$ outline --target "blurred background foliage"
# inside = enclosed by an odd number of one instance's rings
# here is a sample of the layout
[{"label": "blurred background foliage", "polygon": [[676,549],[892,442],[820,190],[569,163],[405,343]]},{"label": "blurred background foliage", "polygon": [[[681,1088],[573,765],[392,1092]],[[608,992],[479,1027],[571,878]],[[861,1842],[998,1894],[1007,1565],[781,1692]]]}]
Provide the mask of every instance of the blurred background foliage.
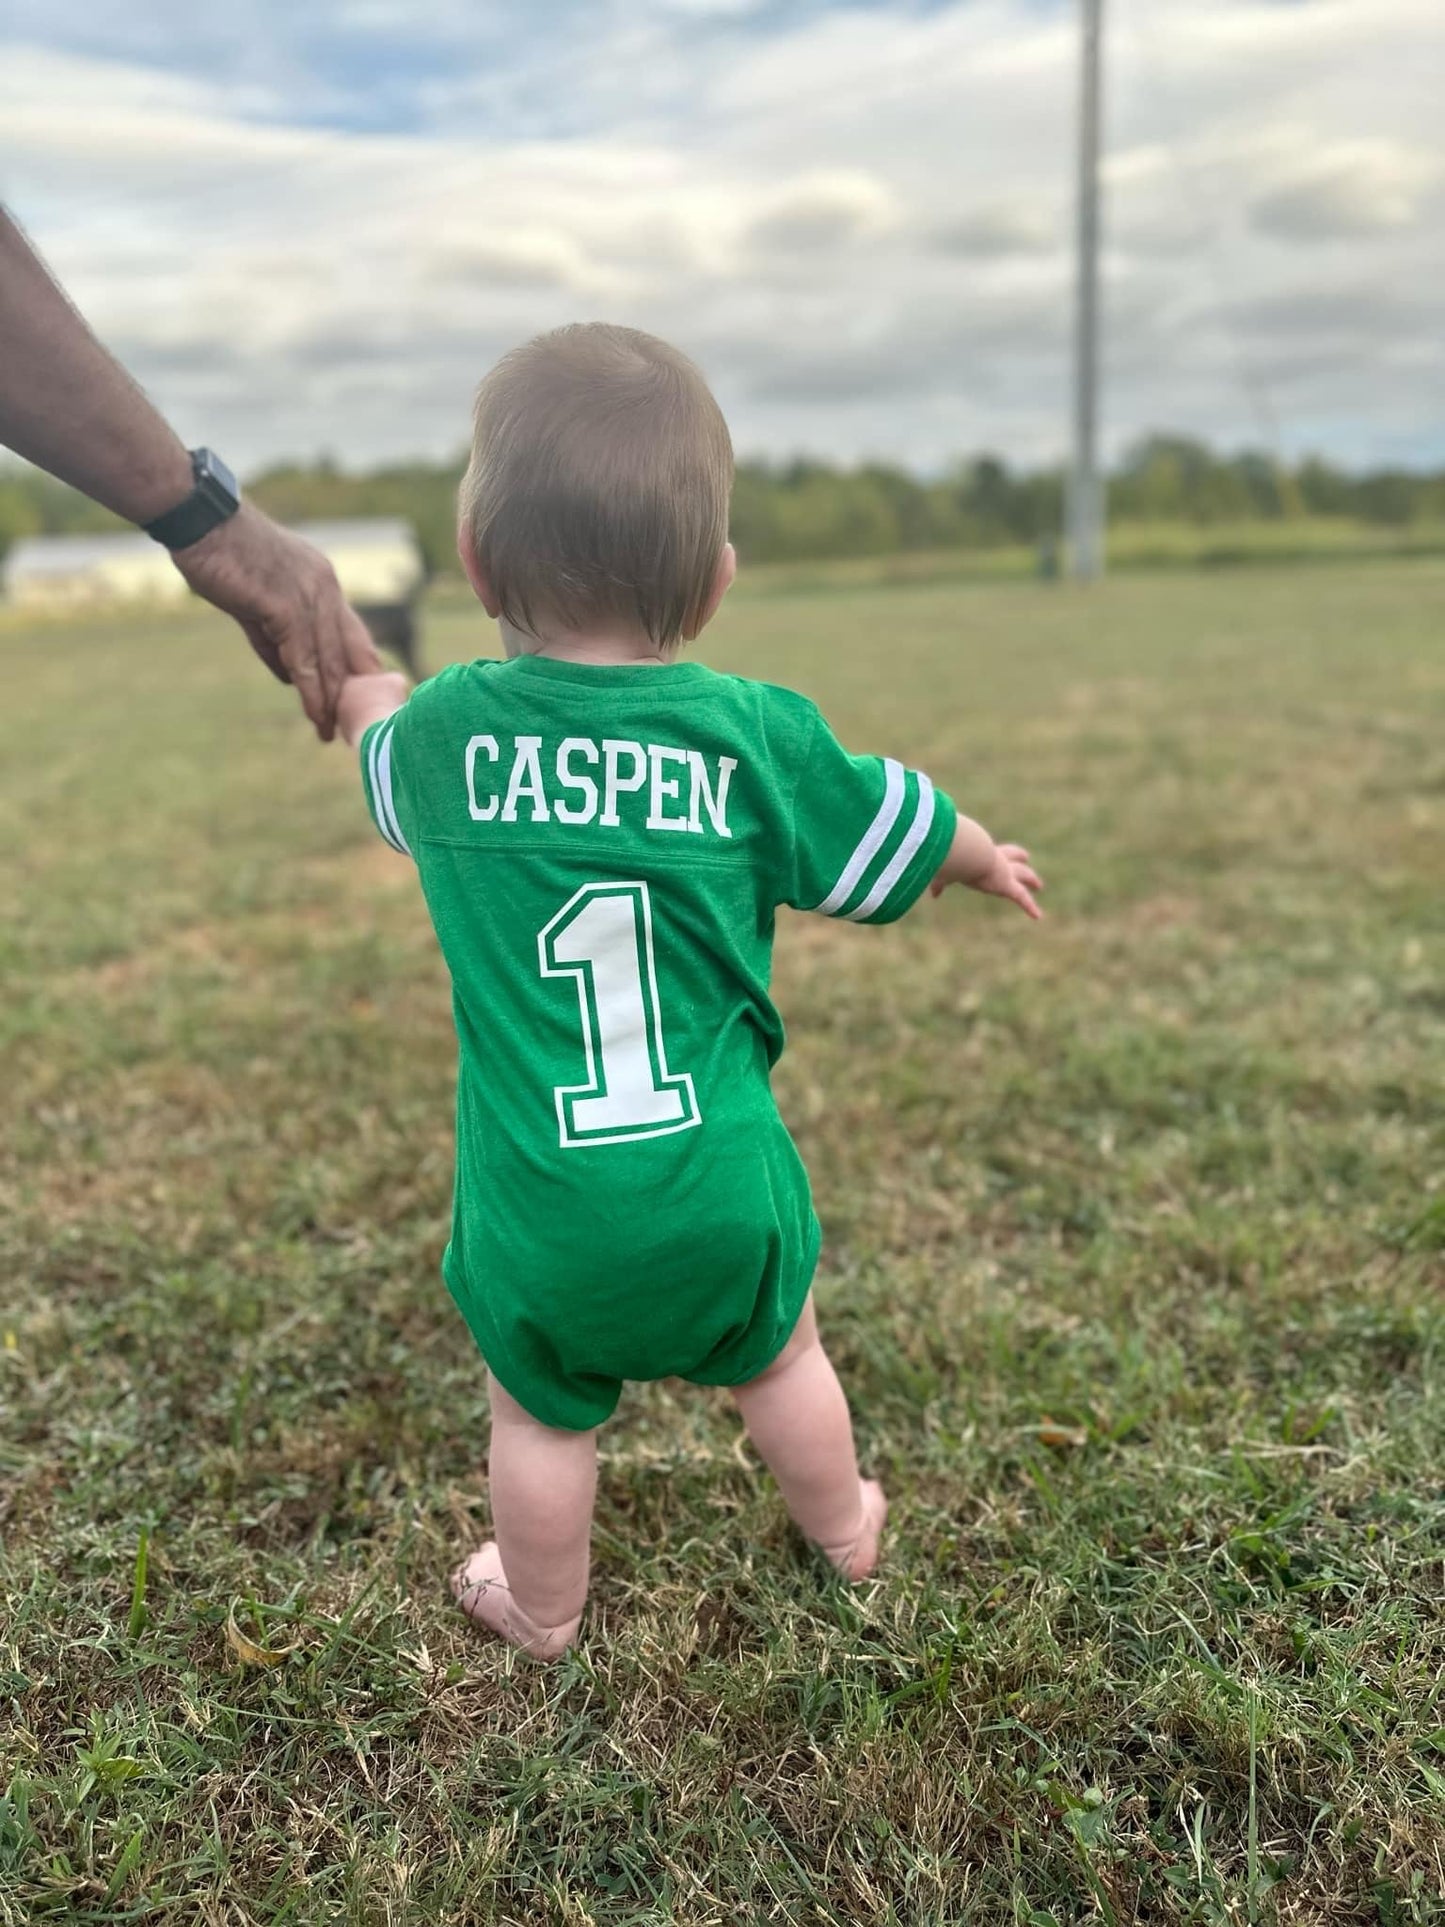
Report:
[{"label": "blurred background foliage", "polygon": [[[878,462],[843,468],[812,459],[740,462],[733,501],[732,532],[744,562],[792,561],[955,549],[974,550],[1050,545],[1061,525],[1062,469],[1014,467],[1000,456],[984,453],[930,479]],[[1331,533],[1346,547],[1352,532],[1392,531],[1445,541],[1445,474],[1391,468],[1353,474],[1313,456],[1291,467],[1258,450],[1224,455],[1189,437],[1157,433],[1128,450],[1109,480],[1110,525],[1205,531],[1274,524],[1279,534],[1295,529],[1301,554],[1330,547]],[[413,462],[352,474],[326,459],[274,467],[252,478],[249,493],[282,521],[402,515],[413,521],[432,570],[454,571],[454,501],[463,462]],[[88,531],[122,526],[105,511],[33,469],[0,467],[0,555],[20,535]]]}]

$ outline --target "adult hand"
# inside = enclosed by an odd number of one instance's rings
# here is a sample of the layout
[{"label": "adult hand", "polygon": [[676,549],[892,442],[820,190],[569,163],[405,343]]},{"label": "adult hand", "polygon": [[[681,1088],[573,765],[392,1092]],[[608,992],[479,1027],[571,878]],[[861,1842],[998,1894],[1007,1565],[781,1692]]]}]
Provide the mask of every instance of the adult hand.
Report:
[{"label": "adult hand", "polygon": [[382,664],[366,626],[345,601],[332,566],[309,542],[276,524],[246,501],[235,515],[188,548],[174,552],[173,561],[194,591],[240,623],[257,655],[280,681],[294,684],[308,718],[324,742],[334,737],[337,700],[347,676],[377,673]]}]

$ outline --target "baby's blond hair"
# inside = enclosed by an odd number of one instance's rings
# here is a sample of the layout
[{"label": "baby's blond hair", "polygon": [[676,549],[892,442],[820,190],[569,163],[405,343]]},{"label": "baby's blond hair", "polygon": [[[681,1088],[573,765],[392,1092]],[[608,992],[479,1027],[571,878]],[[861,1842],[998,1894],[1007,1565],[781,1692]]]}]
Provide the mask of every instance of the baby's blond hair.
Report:
[{"label": "baby's blond hair", "polygon": [[700,371],[682,352],[646,333],[612,324],[566,325],[510,351],[482,381],[475,399],[473,451],[460,491],[460,529],[510,623],[531,635],[552,624],[569,630],[619,622],[642,629],[658,649],[672,648],[698,624],[725,544],[734,455],[725,420]]}]

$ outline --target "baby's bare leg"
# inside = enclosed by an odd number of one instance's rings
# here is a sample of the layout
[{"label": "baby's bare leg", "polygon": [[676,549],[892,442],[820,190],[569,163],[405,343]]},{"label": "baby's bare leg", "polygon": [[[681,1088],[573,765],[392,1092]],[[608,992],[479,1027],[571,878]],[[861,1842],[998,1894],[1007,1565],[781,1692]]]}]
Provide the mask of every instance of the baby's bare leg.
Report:
[{"label": "baby's bare leg", "polygon": [[487,1542],[452,1577],[453,1590],[465,1612],[538,1659],[555,1658],[575,1639],[586,1595],[590,1560],[590,1532],[596,1484],[596,1431],[575,1432],[548,1427],[529,1414],[489,1375],[492,1427],[489,1471],[496,1542]]},{"label": "baby's bare leg", "polygon": [[732,1389],[750,1436],[777,1479],[792,1518],[806,1537],[814,1541],[846,1577],[859,1580],[873,1570],[888,1505],[879,1484],[860,1480],[849,1414],[843,1391],[819,1339],[811,1294],[791,1338],[776,1360],[756,1379]]}]

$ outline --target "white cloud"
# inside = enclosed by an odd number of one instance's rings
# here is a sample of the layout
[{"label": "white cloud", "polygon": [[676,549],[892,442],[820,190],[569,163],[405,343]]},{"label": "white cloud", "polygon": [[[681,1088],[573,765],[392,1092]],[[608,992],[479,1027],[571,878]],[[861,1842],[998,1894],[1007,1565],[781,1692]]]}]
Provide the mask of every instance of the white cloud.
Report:
[{"label": "white cloud", "polygon": [[857,172],[822,172],[798,178],[765,195],[760,209],[748,223],[744,239],[747,245],[766,254],[798,254],[814,257],[885,232],[897,219],[892,196],[876,178]]},{"label": "white cloud", "polygon": [[684,16],[699,18],[704,17],[745,18],[758,12],[767,0],[663,0],[665,9]]},{"label": "white cloud", "polygon": [[[966,0],[927,9],[877,4],[779,15],[730,0],[613,0],[566,14],[571,31],[526,39],[511,14],[449,0],[336,13],[337,31],[373,39],[396,123],[381,127],[331,109],[368,92],[297,38],[300,15],[250,0],[231,25],[253,50],[163,71],[147,42],[122,60],[77,46],[0,44],[0,182],[98,328],[121,348],[183,430],[247,463],[327,447],[354,461],[456,446],[477,376],[510,341],[570,317],[604,315],[668,333],[700,356],[717,384],[741,447],[886,454],[930,464],[983,445],[1033,459],[1062,447],[1065,416],[1075,52],[1072,11],[1033,0]],[[1439,265],[1445,246],[1437,67],[1445,32],[1437,0],[1120,0],[1110,12],[1106,234],[1109,435],[1116,444],[1155,424],[1239,438],[1257,434],[1261,391],[1295,447],[1322,441],[1340,454],[1445,453],[1445,422],[1419,406],[1445,375]],[[311,42],[324,49],[336,0],[317,0]],[[392,44],[426,69],[398,93]],[[165,44],[184,44],[186,10],[177,8]]]},{"label": "white cloud", "polygon": [[1391,141],[1341,142],[1314,155],[1305,166],[1259,196],[1253,204],[1250,215],[1257,229],[1291,240],[1317,242],[1365,236],[1409,227],[1421,213],[1423,192],[1438,176],[1440,167],[1435,155]]},{"label": "white cloud", "polygon": [[425,270],[440,287],[487,291],[504,288],[567,288],[580,294],[604,282],[572,237],[560,231],[526,230],[493,233],[459,241],[450,247],[440,243]]},{"label": "white cloud", "polygon": [[1020,254],[1051,253],[1060,247],[1060,224],[1056,209],[1042,201],[1016,197],[978,205],[967,213],[943,221],[931,231],[932,244],[944,253],[985,259]]}]

